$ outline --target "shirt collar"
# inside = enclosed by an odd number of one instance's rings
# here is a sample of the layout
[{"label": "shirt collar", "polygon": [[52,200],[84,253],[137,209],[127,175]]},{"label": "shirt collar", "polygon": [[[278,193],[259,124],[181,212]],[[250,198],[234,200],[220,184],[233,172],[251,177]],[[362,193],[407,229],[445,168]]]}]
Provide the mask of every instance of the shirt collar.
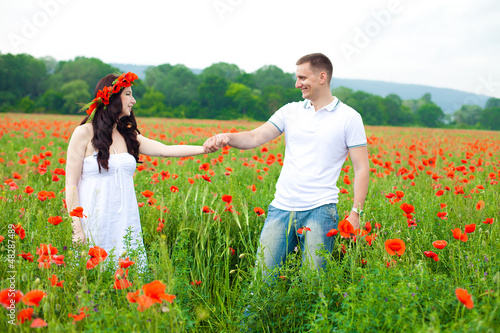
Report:
[{"label": "shirt collar", "polygon": [[[330,112],[335,110],[340,104],[340,100],[336,97],[334,97],[333,101],[329,104],[322,108]],[[304,109],[306,109],[312,107],[313,107],[310,100],[305,100]]]}]

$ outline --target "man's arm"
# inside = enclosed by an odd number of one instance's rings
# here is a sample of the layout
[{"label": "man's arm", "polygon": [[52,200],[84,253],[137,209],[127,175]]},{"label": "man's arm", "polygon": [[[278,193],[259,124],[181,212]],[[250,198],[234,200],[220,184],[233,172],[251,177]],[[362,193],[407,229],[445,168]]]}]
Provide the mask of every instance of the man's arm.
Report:
[{"label": "man's arm", "polygon": [[[251,149],[257,147],[278,137],[281,133],[276,127],[276,126],[269,122],[267,122],[257,128],[250,131],[245,131],[237,133],[226,133],[218,134],[216,142],[217,145],[222,146],[228,145],[235,148],[242,149]],[[208,144],[211,143],[207,140],[203,146],[207,145],[207,149],[213,148]]]},{"label": "man's arm", "polygon": [[[367,194],[368,190],[369,178],[369,162],[367,150],[367,146],[358,147],[349,149],[349,154],[353,165],[354,175],[354,191],[353,208],[356,208],[358,210],[362,210]],[[360,227],[359,222],[359,215],[355,212],[351,211],[348,219],[351,223],[353,225],[354,229],[358,229]]]}]

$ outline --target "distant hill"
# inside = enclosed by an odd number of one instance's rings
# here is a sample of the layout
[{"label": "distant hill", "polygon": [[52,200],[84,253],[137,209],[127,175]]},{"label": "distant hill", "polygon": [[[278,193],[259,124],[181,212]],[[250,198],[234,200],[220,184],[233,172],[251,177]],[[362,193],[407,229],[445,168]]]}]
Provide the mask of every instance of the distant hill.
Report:
[{"label": "distant hill", "polygon": [[[418,99],[427,93],[431,94],[432,100],[435,103],[447,114],[452,113],[465,104],[476,104],[483,108],[487,100],[492,97],[482,95],[478,95],[453,89],[432,87],[423,85],[395,83],[391,82],[368,80],[355,79],[333,78],[331,86],[333,89],[341,86],[349,88],[355,91],[359,90],[384,97],[390,94],[395,94],[399,96],[404,100],[413,99]],[[111,65],[118,68],[123,71],[131,71],[137,74],[141,79],[145,79],[145,70],[151,66],[122,64],[112,63]],[[190,69],[196,74],[200,74],[203,69]]]}]

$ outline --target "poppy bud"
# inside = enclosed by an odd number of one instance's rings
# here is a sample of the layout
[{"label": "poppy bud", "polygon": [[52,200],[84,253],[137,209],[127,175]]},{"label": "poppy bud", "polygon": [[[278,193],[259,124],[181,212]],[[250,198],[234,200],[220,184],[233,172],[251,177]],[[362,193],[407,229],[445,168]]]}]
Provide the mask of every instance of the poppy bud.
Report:
[{"label": "poppy bud", "polygon": [[51,306],[50,302],[45,302],[43,306],[43,311],[44,313],[48,313],[50,310]]},{"label": "poppy bud", "polygon": [[240,276],[238,276],[239,281],[242,281],[244,279]]},{"label": "poppy bud", "polygon": [[233,274],[237,271],[235,270],[234,269],[230,271],[229,274]]},{"label": "poppy bud", "polygon": [[242,254],[240,254],[239,257],[241,259],[243,259],[245,255],[244,253]]},{"label": "poppy bud", "polygon": [[60,304],[56,304],[55,309],[55,311],[56,313],[60,313],[61,307],[61,305]]},{"label": "poppy bud", "polygon": [[33,283],[34,286],[38,285],[40,283],[40,279],[38,278],[37,277]]},{"label": "poppy bud", "polygon": [[23,274],[21,278],[23,282],[26,282],[28,278],[27,274]]},{"label": "poppy bud", "polygon": [[86,282],[86,277],[84,276],[83,275],[80,279],[80,283],[82,283]]},{"label": "poppy bud", "polygon": [[162,234],[161,237],[162,239],[166,239],[166,235],[164,234]]},{"label": "poppy bud", "polygon": [[127,252],[128,251],[124,250],[121,255],[120,257],[126,257],[127,253]]},{"label": "poppy bud", "polygon": [[81,258],[82,257],[86,257],[87,255],[86,251],[84,250],[83,249],[80,253]]},{"label": "poppy bud", "polygon": [[170,311],[169,307],[165,305],[161,307],[161,311],[164,313],[166,313]]}]

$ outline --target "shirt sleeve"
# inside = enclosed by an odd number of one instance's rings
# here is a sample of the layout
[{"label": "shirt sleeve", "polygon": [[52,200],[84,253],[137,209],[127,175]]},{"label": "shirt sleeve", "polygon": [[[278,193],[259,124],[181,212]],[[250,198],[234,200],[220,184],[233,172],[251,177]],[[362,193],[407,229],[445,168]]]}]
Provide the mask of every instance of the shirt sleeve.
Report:
[{"label": "shirt sleeve", "polygon": [[365,131],[362,119],[360,114],[356,112],[356,113],[351,119],[346,129],[346,145],[349,149],[361,146],[367,146],[367,141]]},{"label": "shirt sleeve", "polygon": [[290,104],[288,104],[283,106],[278,110],[269,118],[268,122],[272,123],[281,133],[285,132],[286,122],[286,116],[287,110]]}]

